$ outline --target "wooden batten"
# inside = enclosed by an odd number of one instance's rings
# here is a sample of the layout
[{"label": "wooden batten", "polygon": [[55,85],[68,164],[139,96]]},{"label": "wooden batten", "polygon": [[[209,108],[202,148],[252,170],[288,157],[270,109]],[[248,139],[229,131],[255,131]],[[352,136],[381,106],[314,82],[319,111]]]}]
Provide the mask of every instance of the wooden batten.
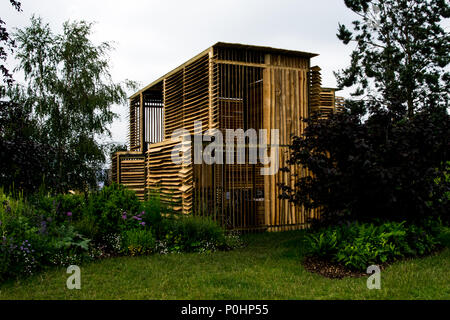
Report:
[{"label": "wooden batten", "polygon": [[140,200],[145,200],[145,187],[146,183],[145,178],[145,157],[139,152],[127,151],[129,152],[118,152],[114,154],[112,159],[113,163],[112,169],[113,173],[112,178],[114,182],[122,184],[134,191]]},{"label": "wooden batten", "polygon": [[[180,140],[166,140],[162,142],[150,145],[146,154],[147,164],[147,179],[146,184],[147,194],[155,193],[159,194],[161,202],[171,207],[176,212],[187,214],[191,213],[192,209],[192,167],[187,160],[190,160],[190,141],[184,141]],[[172,160],[172,154],[173,150],[182,152],[183,156],[183,163],[174,163]]]},{"label": "wooden batten", "polygon": [[[308,64],[297,61],[297,66],[302,65],[302,69],[276,68],[268,68],[264,70],[264,128],[268,130],[279,129],[280,144],[279,153],[279,162],[281,166],[285,166],[289,156],[289,151],[286,146],[290,144],[293,135],[299,136],[304,132],[304,123],[299,119],[308,117],[308,96],[309,92],[308,69]],[[283,183],[294,187],[297,177],[309,174],[303,168],[290,165],[290,172],[279,172],[273,176],[264,176],[265,186],[265,211],[266,223],[269,231],[278,231],[295,229],[303,227],[309,219],[315,217],[315,212],[309,212],[302,207],[295,206],[287,201],[279,199],[279,192],[278,184]],[[270,57],[270,65],[292,66],[295,61],[283,61],[282,57]],[[317,78],[311,81],[316,85]],[[315,73],[319,70],[315,68]]]}]

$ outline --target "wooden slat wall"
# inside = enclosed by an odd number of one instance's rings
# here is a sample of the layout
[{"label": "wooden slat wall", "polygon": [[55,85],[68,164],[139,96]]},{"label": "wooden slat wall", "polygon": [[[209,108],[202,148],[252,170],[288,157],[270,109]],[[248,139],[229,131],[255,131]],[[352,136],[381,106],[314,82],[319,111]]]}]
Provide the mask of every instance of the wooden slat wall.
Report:
[{"label": "wooden slat wall", "polygon": [[140,117],[140,99],[139,97],[132,99],[130,101],[129,126],[128,134],[130,149],[132,151],[139,151],[141,146],[140,145],[140,134],[141,130]]},{"label": "wooden slat wall", "polygon": [[[264,104],[263,111],[264,126],[269,132],[268,141],[270,141],[270,129],[279,129],[280,146],[279,151],[279,160],[280,166],[284,166],[289,156],[288,146],[291,142],[292,135],[300,135],[306,126],[300,119],[308,117],[309,81],[307,64],[293,65],[301,69],[277,68],[265,68],[264,73]],[[279,183],[294,185],[297,178],[296,173],[302,176],[310,174],[307,170],[296,166],[290,166],[290,172],[282,172],[269,176],[264,176],[265,196],[265,213],[266,223],[269,231],[281,231],[302,228],[307,226],[307,218],[319,216],[317,211],[309,212],[302,207],[295,206],[287,201],[279,199]],[[292,61],[282,62],[278,57],[277,64],[281,66],[292,66]],[[274,64],[272,59],[269,64]],[[269,56],[268,60],[273,58]]]},{"label": "wooden slat wall", "polygon": [[[306,118],[309,114],[308,106],[310,77],[309,72],[309,59],[257,53],[247,53],[237,50],[219,50],[214,53],[215,64],[213,64],[213,113],[217,118],[215,126],[225,133],[225,129],[257,129],[280,129],[280,147],[279,160],[280,166],[284,166],[288,158],[288,147],[292,134],[299,135],[304,131],[304,125],[300,118]],[[295,184],[296,172],[304,176],[310,173],[297,167],[291,167],[292,174],[281,172],[272,176],[262,176],[259,171],[260,165],[225,164],[210,166],[196,164],[193,171],[194,185],[194,213],[212,215],[228,228],[243,230],[266,228],[271,231],[291,230],[305,227],[309,217],[318,216],[318,212],[308,212],[303,208],[295,206],[287,201],[278,199],[279,192],[278,183],[282,182]]]},{"label": "wooden slat wall", "polygon": [[163,98],[162,87],[154,90],[149,90],[143,94],[144,110],[144,132],[145,130],[144,139],[144,146],[155,143],[163,141],[164,125]]},{"label": "wooden slat wall", "polygon": [[187,155],[191,146],[191,142],[184,142],[180,145],[180,140],[166,140],[162,142],[150,145],[147,154],[147,180],[146,185],[147,189],[147,193],[159,193],[161,201],[166,204],[171,205],[174,211],[180,213],[188,214],[192,212],[192,165],[182,163],[178,164],[174,163],[171,158],[172,150],[184,151]]},{"label": "wooden slat wall", "polygon": [[330,88],[325,88],[321,87],[321,70],[319,66],[315,66],[310,69],[310,114],[317,114],[320,118],[324,118],[340,110],[344,107],[344,99],[340,97],[336,97],[335,94],[336,89]]},{"label": "wooden slat wall", "polygon": [[194,121],[202,121],[204,131],[209,130],[210,117],[210,87],[210,55],[205,55],[164,80],[164,97],[165,119],[164,123],[165,131],[164,138],[169,140],[174,130],[182,128],[189,130],[192,135],[194,132]]},{"label": "wooden slat wall", "polygon": [[111,162],[111,178],[112,182],[118,183],[118,167],[119,169],[118,157],[117,153],[115,153],[112,155]]},{"label": "wooden slat wall", "polygon": [[[216,64],[214,79],[216,79],[214,95],[216,104],[217,121],[216,126],[225,135],[227,129],[241,129],[246,130],[250,128],[257,130],[262,127],[262,75],[264,54],[260,52],[243,52],[239,50],[219,50],[214,54]],[[233,164],[226,163],[221,165],[215,165],[213,169],[213,184],[214,192],[202,186],[201,191],[204,195],[208,195],[207,200],[200,203],[213,203],[211,210],[222,224],[230,229],[245,230],[264,227],[264,212],[263,208],[264,202],[260,200],[263,196],[264,182],[259,173],[260,165],[250,164],[237,164],[235,156]],[[196,170],[194,176],[201,175],[205,180],[204,169]],[[248,163],[248,147],[247,145],[246,158]],[[205,197],[200,194],[196,199]]]},{"label": "wooden slat wall", "polygon": [[345,106],[345,100],[344,98],[339,96],[335,96],[335,109],[337,112],[343,110],[343,109]]},{"label": "wooden slat wall", "polygon": [[139,199],[143,201],[145,198],[145,158],[140,152],[126,151],[121,151],[114,154],[112,158],[112,181],[124,185],[135,192]]},{"label": "wooden slat wall", "polygon": [[[309,59],[293,56],[289,56],[277,54],[271,54],[265,56],[265,63],[271,66],[283,68],[300,69],[307,70],[309,67]],[[266,58],[271,57],[268,59]]]},{"label": "wooden slat wall", "polygon": [[310,109],[311,113],[318,112],[321,105],[321,75],[320,71],[321,71],[320,67],[316,66],[315,66],[310,69]]},{"label": "wooden slat wall", "polygon": [[209,55],[205,55],[204,57],[185,67],[184,74],[185,72],[184,83],[184,98],[183,109],[184,113],[183,122],[183,128],[187,129],[192,135],[194,132],[194,121],[202,121],[204,132],[209,128],[209,97]]},{"label": "wooden slat wall", "polygon": [[183,127],[183,86],[184,70],[180,70],[180,71],[169,77],[164,80],[164,116],[165,114],[164,123],[164,139],[170,139],[171,135],[175,129]]}]

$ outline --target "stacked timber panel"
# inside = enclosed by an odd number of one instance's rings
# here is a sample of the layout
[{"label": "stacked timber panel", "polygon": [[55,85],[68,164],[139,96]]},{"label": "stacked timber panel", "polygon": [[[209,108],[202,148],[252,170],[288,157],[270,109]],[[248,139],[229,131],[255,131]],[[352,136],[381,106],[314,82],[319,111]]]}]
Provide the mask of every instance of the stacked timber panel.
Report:
[{"label": "stacked timber panel", "polygon": [[165,118],[164,124],[165,130],[165,139],[169,139],[175,130],[182,128],[188,130],[192,135],[194,132],[194,121],[201,121],[205,132],[209,128],[210,116],[210,64],[209,55],[206,54],[164,80],[164,96]]},{"label": "stacked timber panel", "polygon": [[116,168],[116,173],[113,172],[113,179],[116,178],[115,182],[122,184],[134,191],[140,200],[145,200],[145,187],[146,183],[145,178],[145,157],[139,152],[126,151],[124,152],[117,152],[113,158],[116,163],[112,168]]},{"label": "stacked timber panel", "polygon": [[320,71],[321,71],[320,67],[316,66],[315,66],[310,69],[310,108],[311,113],[318,113],[321,105],[321,75]]},{"label": "stacked timber panel", "polygon": [[[150,145],[147,154],[147,180],[146,185],[148,194],[158,194],[161,202],[171,207],[173,211],[180,213],[188,214],[192,212],[192,166],[190,163],[191,154],[190,150],[191,146],[189,141],[183,142],[180,140],[166,140],[162,142]],[[180,154],[182,162],[178,163],[172,161],[172,151]]]},{"label": "stacked timber panel", "polygon": [[137,97],[130,100],[129,126],[129,143],[131,151],[136,151],[140,150],[140,134],[141,130],[140,113],[141,108],[140,107],[140,99],[141,98]]},{"label": "stacked timber panel", "polygon": [[183,114],[184,116],[183,103],[184,97],[183,93],[183,89],[184,69],[183,69],[168,77],[164,81],[164,116],[165,114],[164,123],[164,135],[165,139],[169,139],[174,131],[179,128],[183,128]]},{"label": "stacked timber panel", "polygon": [[118,169],[120,165],[118,162],[119,158],[116,152],[112,155],[111,162],[111,178],[112,182],[118,183]]},{"label": "stacked timber panel", "polygon": [[336,111],[340,111],[344,109],[345,105],[345,100],[344,98],[339,96],[335,96],[335,106],[334,106]]},{"label": "stacked timber panel", "polygon": [[320,97],[320,105],[317,111],[318,111],[320,117],[326,117],[334,113],[335,111],[335,94],[333,89],[323,88],[321,88]]},{"label": "stacked timber panel", "polygon": [[183,128],[187,130],[192,134],[194,133],[194,121],[201,121],[206,131],[209,127],[209,55],[206,55],[184,68],[184,92],[183,111],[184,115],[183,120]]},{"label": "stacked timber panel", "polygon": [[321,87],[321,69],[317,66],[315,66],[310,69],[310,115],[315,115],[321,118],[325,118],[344,107],[344,102],[342,98],[334,96],[336,89],[332,88],[325,88]]}]

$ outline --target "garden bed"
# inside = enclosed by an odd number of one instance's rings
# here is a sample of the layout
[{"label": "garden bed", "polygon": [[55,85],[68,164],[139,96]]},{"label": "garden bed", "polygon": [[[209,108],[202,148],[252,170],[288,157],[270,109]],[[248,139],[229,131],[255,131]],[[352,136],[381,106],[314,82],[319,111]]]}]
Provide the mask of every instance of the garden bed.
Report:
[{"label": "garden bed", "polygon": [[280,233],[266,233],[243,236],[248,246],[236,250],[207,253],[182,253],[161,255],[157,254],[138,257],[121,257],[99,260],[81,265],[81,290],[68,290],[66,286],[67,274],[65,268],[54,268],[30,277],[12,280],[0,286],[0,299],[175,299],[252,299],[359,299],[450,299],[448,284],[450,277],[448,266],[450,252],[448,248],[431,256],[397,261],[381,271],[381,290],[368,290],[365,277],[345,277],[341,279],[331,279],[308,271],[301,263],[306,255],[304,248],[299,246],[307,231],[293,231]]},{"label": "garden bed", "polygon": [[333,279],[341,279],[345,277],[361,277],[368,276],[368,274],[361,272],[352,270],[340,264],[335,263],[316,257],[308,256],[303,260],[303,264],[304,268],[310,272],[322,275],[322,276]]}]

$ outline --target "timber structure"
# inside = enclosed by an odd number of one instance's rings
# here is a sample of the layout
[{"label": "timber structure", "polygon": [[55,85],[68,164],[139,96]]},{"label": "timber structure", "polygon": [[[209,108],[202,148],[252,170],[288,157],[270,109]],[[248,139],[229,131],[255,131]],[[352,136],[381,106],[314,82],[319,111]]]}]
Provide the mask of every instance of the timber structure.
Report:
[{"label": "timber structure", "polygon": [[[112,158],[112,180],[134,190],[141,200],[145,200],[151,194],[158,194],[160,201],[170,205],[176,213],[210,216],[228,229],[277,231],[299,229],[307,226],[308,218],[319,218],[318,210],[309,211],[279,198],[278,184],[282,182],[293,185],[299,175],[309,175],[307,169],[291,166],[290,172],[279,171],[272,175],[261,175],[261,169],[265,165],[258,163],[247,163],[197,164],[192,161],[174,163],[170,157],[175,147],[185,157],[192,157],[194,135],[199,133],[194,127],[195,121],[202,121],[201,134],[210,129],[224,130],[229,129],[266,129],[268,134],[267,140],[271,141],[271,129],[279,129],[279,164],[284,167],[289,156],[289,146],[292,135],[301,135],[306,125],[300,120],[316,113],[325,116],[343,107],[343,98],[334,96],[336,89],[321,87],[320,67],[310,65],[310,59],[318,55],[313,53],[239,44],[223,43],[219,42],[140,90],[130,97],[129,112],[129,151],[116,152]],[[192,139],[170,139],[176,129],[185,129]]]}]

